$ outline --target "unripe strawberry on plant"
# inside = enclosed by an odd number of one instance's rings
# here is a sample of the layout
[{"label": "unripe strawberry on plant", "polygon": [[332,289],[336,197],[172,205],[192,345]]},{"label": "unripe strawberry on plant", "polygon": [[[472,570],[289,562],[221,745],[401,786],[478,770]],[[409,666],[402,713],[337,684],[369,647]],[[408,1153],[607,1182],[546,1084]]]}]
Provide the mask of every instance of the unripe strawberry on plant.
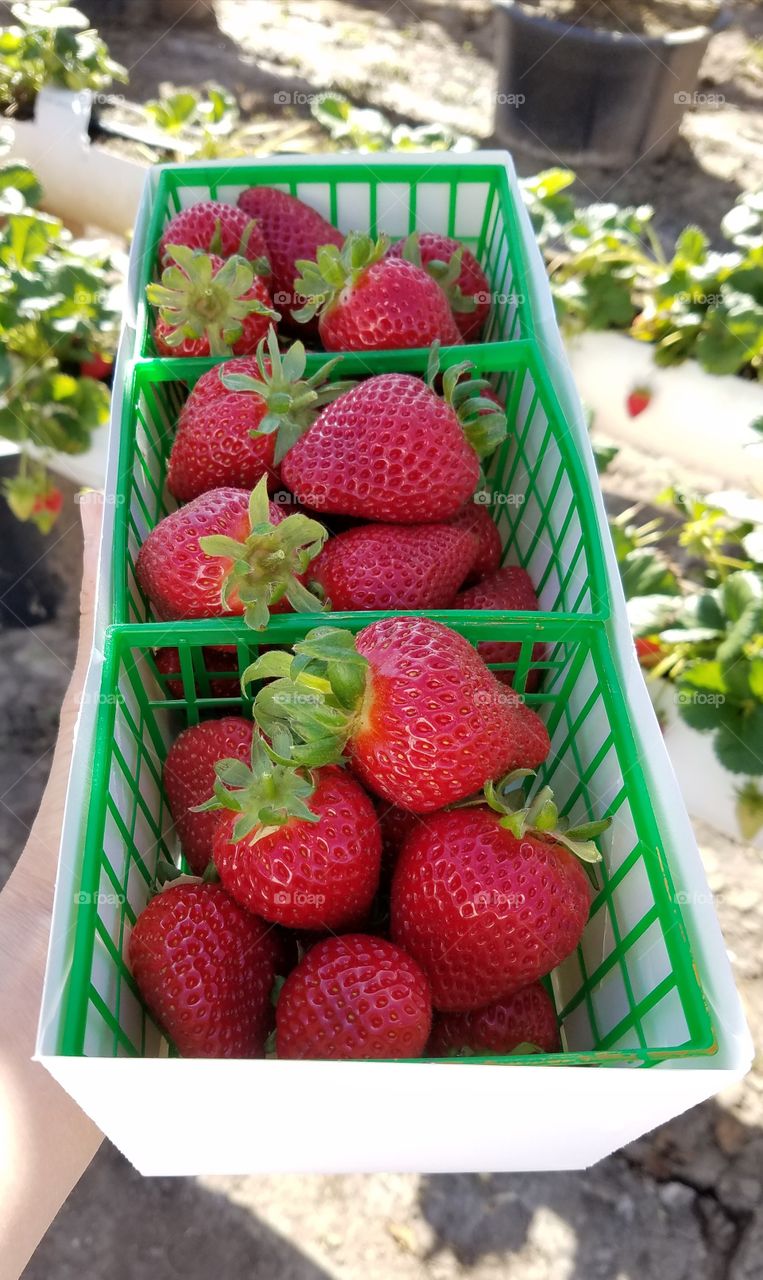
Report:
[{"label": "unripe strawberry on plant", "polygon": [[409,374],[380,374],[367,379],[326,406],[306,433],[291,446],[282,464],[283,481],[312,510],[363,517],[369,520],[410,524],[446,521],[457,514],[474,493],[480,478],[480,460],[489,456],[506,437],[506,416],[483,394],[487,385],[483,379],[463,378],[473,367],[467,363],[450,367],[443,375],[443,395],[438,395],[430,385],[437,374],[438,354],[436,348],[430,360],[429,383]]},{"label": "unripe strawberry on plant", "polygon": [[419,966],[403,950],[375,936],[355,933],[327,939],[312,947],[282,985],[276,1006],[276,1048],[279,1059],[396,1059],[421,1057],[428,1039],[432,1015],[429,985]]},{"label": "unripe strawberry on plant", "polygon": [[[351,383],[326,381],[336,362],[331,360],[312,376],[305,378],[306,357],[303,345],[298,341],[281,354],[275,332],[271,325],[266,338],[259,341],[256,354],[226,361],[203,373],[183,406],[170,453],[167,478],[168,489],[180,501],[186,502],[209,490],[221,487],[253,488],[266,473],[270,489],[277,488],[280,481],[280,458],[292,441],[310,426],[321,406],[341,394]],[[281,452],[276,460],[277,445]]]},{"label": "unripe strawberry on plant", "polygon": [[592,839],[609,825],[608,820],[565,830],[548,788],[543,788],[529,804],[512,805],[512,792],[528,773],[521,769],[498,786],[486,785],[484,795],[475,797],[474,806],[428,815],[407,837],[396,863],[391,896],[391,930],[393,939],[418,961],[430,980],[434,1007],[445,1012],[471,1011],[506,998],[552,971],[577,947],[587,922],[592,892],[580,858],[593,863],[601,857]]},{"label": "unripe strawberry on plant", "polygon": [[553,1001],[541,983],[536,982],[497,1002],[467,1013],[439,1013],[435,1015],[427,1052],[428,1057],[447,1057],[483,1055],[505,1056],[518,1052],[534,1053],[552,1053],[561,1050],[559,1030]]},{"label": "unripe strawberry on plant", "polygon": [[180,211],[171,218],[161,237],[158,254],[160,266],[164,267],[175,258],[172,246],[180,245],[225,259],[235,256],[243,257],[255,263],[259,274],[269,274],[269,265],[267,260],[268,250],[259,222],[240,208],[212,200],[199,202]]},{"label": "unripe strawberry on plant", "polygon": [[272,323],[281,317],[272,307],[270,291],[264,279],[255,273],[253,264],[241,257],[232,257],[227,260],[182,246],[171,245],[172,261],[163,270],[160,283],[150,283],[146,288],[147,300],[159,310],[154,329],[154,341],[160,355],[186,357],[242,355],[254,352]]},{"label": "unripe strawberry on plant", "polygon": [[332,765],[310,770],[288,764],[290,741],[277,729],[270,748],[257,733],[252,737],[249,761],[243,762],[240,757],[218,760],[214,767],[214,789],[197,816],[216,818],[213,845],[214,862],[223,885],[236,901],[264,919],[299,929],[327,932],[361,922],[369,909],[380,879],[381,836],[373,804],[356,780]]},{"label": "unripe strawberry on plant", "polygon": [[216,779],[215,767],[221,760],[234,758],[246,763],[251,755],[254,726],[251,720],[232,715],[190,726],[181,732],[170,747],[162,771],[163,788],[183,853],[192,871],[201,876],[205,872],[212,858],[212,843],[218,820],[217,813],[198,812],[196,807],[208,800],[213,791]]},{"label": "unripe strawberry on plant", "polygon": [[[271,270],[271,287],[276,303],[289,323],[293,323],[293,313],[305,302],[295,294],[294,281],[299,274],[297,260],[314,260],[320,247],[331,244],[341,249],[344,242],[343,234],[311,207],[294,196],[271,187],[253,187],[243,192],[238,198],[238,206],[247,215],[256,219],[264,233]],[[311,326],[317,333],[317,322]]]},{"label": "unripe strawberry on plant", "polygon": [[266,476],[252,492],[231,488],[212,489],[164,518],[147,536],[136,559],[136,578],[161,621],[243,615],[247,625],[259,630],[266,625],[271,612],[320,610],[323,604],[304,587],[303,575],[325,540],[326,532],[318,522],[302,514],[285,515],[284,508],[268,501]]},{"label": "unripe strawberry on plant", "polygon": [[170,885],[151,900],[138,917],[130,935],[128,954],[130,968],[143,1000],[154,1019],[184,1057],[227,1058],[262,1057],[272,1018],[271,995],[275,980],[280,941],[271,934],[271,927],[235,903],[220,885],[198,882]]},{"label": "unripe strawberry on plant", "polygon": [[356,636],[334,627],[318,628],[294,645],[294,656],[284,651],[263,654],[244,672],[243,684],[255,679],[271,680],[256,693],[254,717],[268,736],[285,724],[295,739],[294,760],[309,765],[339,761],[346,755],[354,773],[374,793],[411,812],[429,812],[471,795],[487,781],[515,768],[533,768],[545,760],[551,744],[541,719],[513,692],[498,682],[466,639],[434,620],[402,615],[386,618],[361,629]]},{"label": "unripe strawberry on plant", "polygon": [[430,232],[414,232],[406,238],[395,243],[387,251],[387,256],[405,259],[424,269],[439,285],[446,295],[455,322],[464,341],[469,342],[477,341],[489,311],[490,303],[490,284],[478,261],[467,247],[458,240],[448,236]]},{"label": "unripe strawberry on plant", "polygon": [[334,611],[357,610],[409,610],[447,608],[453,604],[456,592],[464,580],[478,548],[477,540],[469,531],[446,524],[403,525],[395,524],[366,524],[339,534],[329,539],[310,567],[308,578],[312,588],[319,587],[328,607]]},{"label": "unripe strawberry on plant", "polygon": [[295,264],[300,273],[294,281],[294,291],[306,300],[305,305],[293,313],[293,319],[302,322],[312,321],[317,314],[320,338],[326,351],[374,351],[428,347],[436,340],[446,345],[460,344],[462,339],[444,292],[425,270],[404,259],[385,256],[389,241],[383,236],[375,242],[371,237],[354,232],[347,237],[342,248],[327,243],[318,249],[315,261],[300,260]]}]

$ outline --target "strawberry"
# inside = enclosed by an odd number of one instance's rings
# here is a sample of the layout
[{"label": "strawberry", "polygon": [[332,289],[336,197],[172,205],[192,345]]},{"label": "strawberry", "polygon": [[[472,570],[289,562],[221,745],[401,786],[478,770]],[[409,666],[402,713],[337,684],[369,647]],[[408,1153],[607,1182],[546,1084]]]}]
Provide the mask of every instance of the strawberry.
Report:
[{"label": "strawberry", "polygon": [[435,1015],[427,1053],[431,1057],[445,1057],[482,1054],[509,1055],[523,1047],[527,1052],[540,1051],[549,1054],[560,1050],[560,1041],[556,1015],[553,1002],[543,986],[537,981],[508,997],[480,1009],[464,1013],[448,1013]]},{"label": "strawberry", "polygon": [[[195,697],[210,696],[215,698],[224,697],[238,698],[240,694],[238,675],[238,656],[235,648],[219,647],[204,647],[200,653],[204,669],[209,675],[208,681],[202,681],[198,677],[193,681]],[[168,698],[181,699],[185,696],[178,648],[166,647],[155,651],[153,655],[154,663],[159,674],[168,678],[161,682]],[[231,673],[230,677],[225,677],[227,672]]]},{"label": "strawberry", "polygon": [[234,758],[246,763],[252,753],[253,722],[235,714],[190,726],[182,731],[170,747],[163,768],[163,787],[185,859],[196,874],[203,874],[212,858],[212,843],[218,820],[218,814],[207,812],[195,812],[195,807],[208,800],[212,793],[216,779],[215,766],[222,759]]},{"label": "strawberry", "polygon": [[341,928],[362,919],[370,906],[379,881],[381,838],[373,804],[358,783],[337,767],[327,766],[311,772],[275,762],[262,739],[255,735],[251,747],[251,768],[237,759],[219,761],[216,767],[217,781],[208,807],[225,808],[218,816],[213,843],[214,862],[225,889],[244,907],[268,920],[301,929],[326,931]]},{"label": "strawberry", "polygon": [[305,505],[318,511],[407,524],[444,521],[455,515],[476,490],[480,473],[480,458],[488,456],[506,436],[505,417],[496,411],[484,414],[483,380],[459,381],[471,365],[450,367],[443,376],[443,398],[420,378],[407,374],[387,373],[368,378],[323,409],[314,424],[289,450],[282,465],[283,480]]},{"label": "strawberry", "polygon": [[474,559],[477,543],[473,534],[446,524],[428,524],[422,525],[368,524],[347,531],[329,539],[310,567],[310,584],[319,586],[329,607],[334,610],[407,610],[449,608]]},{"label": "strawberry", "polygon": [[502,543],[500,534],[492,518],[484,505],[471,501],[450,521],[453,526],[471,531],[478,539],[478,548],[475,560],[465,581],[470,585],[495,573],[500,566],[502,553]]},{"label": "strawberry", "polygon": [[[506,566],[456,596],[455,607],[459,609],[478,610],[484,609],[514,611],[539,611],[541,606],[530,578],[526,571],[516,566]],[[521,653],[521,643],[489,641],[478,644],[478,651],[487,664],[518,663]],[[526,692],[535,692],[539,688],[543,674],[538,668],[528,671],[526,679]],[[546,658],[546,645],[535,644],[532,651],[532,661],[541,662]],[[514,671],[495,671],[496,677],[508,686],[514,686]]]},{"label": "strawberry", "polygon": [[374,793],[412,812],[427,812],[467,797],[489,779],[519,767],[535,767],[547,757],[550,742],[544,725],[516,694],[500,685],[468,641],[436,621],[411,616],[392,616],[365,627],[355,636],[336,628],[318,628],[294,645],[294,659],[286,651],[264,653],[243,673],[242,684],[256,678],[278,677],[259,691],[255,701],[255,718],[268,735],[285,722],[299,741],[293,757],[301,763],[338,761],[346,749],[353,770]]},{"label": "strawberry", "polygon": [[427,347],[436,341],[449,345],[460,344],[462,339],[443,291],[423,269],[404,259],[384,257],[388,244],[385,236],[374,242],[370,237],[354,232],[347,237],[342,248],[330,243],[318,249],[315,261],[300,260],[295,264],[301,274],[294,280],[294,290],[308,301],[300,310],[293,312],[293,319],[303,323],[317,317],[320,337],[326,351],[374,351]]},{"label": "strawberry", "polygon": [[113,372],[114,362],[112,358],[103,356],[97,352],[91,355],[80,364],[79,373],[80,377],[88,377],[100,381],[109,379]]},{"label": "strawberry", "polygon": [[432,1015],[428,982],[418,965],[403,950],[377,937],[357,933],[325,939],[313,946],[285,981],[276,1004],[276,1048],[279,1059],[397,1059],[421,1057],[428,1038]]},{"label": "strawberry", "polygon": [[266,476],[252,492],[228,487],[209,491],[161,520],[149,533],[139,551],[136,566],[137,581],[161,620],[243,615],[248,626],[262,630],[271,612],[319,610],[322,604],[304,588],[302,579],[309,562],[322,547],[326,534],[322,526],[302,514],[286,516],[282,507],[268,501]]},{"label": "strawberry", "polygon": [[637,417],[647,409],[652,401],[653,395],[651,388],[638,386],[640,387],[634,387],[627,397],[626,402],[626,406],[628,414],[631,418]]},{"label": "strawberry", "polygon": [[286,320],[293,323],[293,312],[301,306],[304,300],[295,296],[294,283],[298,274],[297,261],[301,259],[315,259],[320,247],[329,244],[341,249],[345,237],[315,210],[294,196],[270,187],[254,187],[243,192],[238,198],[238,206],[246,214],[256,219],[264,232],[272,274],[271,281],[275,304],[281,308]]},{"label": "strawberry", "polygon": [[154,341],[160,356],[201,357],[252,353],[266,334],[272,321],[281,318],[272,308],[269,288],[245,258],[233,257],[226,260],[181,246],[173,246],[174,261],[162,272],[161,283],[151,283],[146,288],[147,300],[159,309],[154,331]]},{"label": "strawberry", "polygon": [[164,267],[175,258],[173,247],[179,245],[224,259],[238,255],[258,264],[258,274],[268,274],[267,256],[268,249],[259,223],[243,210],[231,205],[213,201],[202,201],[182,210],[171,218],[161,237],[158,254],[160,265]]},{"label": "strawberry", "polygon": [[391,893],[391,930],[393,939],[416,958],[431,981],[434,1008],[447,1012],[470,1011],[503,999],[549,973],[577,947],[588,919],[591,893],[579,856],[593,862],[601,857],[591,839],[609,824],[597,822],[563,834],[549,789],[543,788],[531,805],[518,811],[509,807],[508,791],[516,785],[516,778],[507,779],[503,788],[485,787],[485,798],[493,807],[464,808],[430,815],[410,832],[397,861]]},{"label": "strawberry", "polygon": [[270,927],[237,905],[219,885],[198,882],[172,885],[152,899],[138,917],[129,939],[129,964],[143,1000],[151,1014],[183,1057],[233,1058],[262,1057],[271,1018],[271,994],[276,974],[276,941],[270,937]]},{"label": "strawberry", "polygon": [[653,637],[639,636],[635,638],[635,649],[640,665],[645,668],[651,668],[656,666],[666,651],[658,638]]},{"label": "strawberry", "polygon": [[394,244],[387,251],[387,256],[405,259],[424,269],[440,286],[446,294],[455,322],[464,341],[477,342],[489,310],[491,293],[488,279],[471,251],[456,239],[433,232],[415,233]]},{"label": "strawberry", "polygon": [[169,459],[167,482],[169,490],[179,501],[186,502],[217,487],[252,488],[266,474],[271,488],[279,486],[279,469],[275,459],[277,443],[286,449],[292,432],[294,438],[311,424],[319,407],[344,391],[349,384],[325,382],[335,362],[330,362],[309,378],[304,379],[306,359],[303,345],[297,342],[281,356],[273,327],[267,334],[267,357],[264,339],[260,341],[256,356],[247,356],[225,362],[207,371],[192,390],[181,412]]}]

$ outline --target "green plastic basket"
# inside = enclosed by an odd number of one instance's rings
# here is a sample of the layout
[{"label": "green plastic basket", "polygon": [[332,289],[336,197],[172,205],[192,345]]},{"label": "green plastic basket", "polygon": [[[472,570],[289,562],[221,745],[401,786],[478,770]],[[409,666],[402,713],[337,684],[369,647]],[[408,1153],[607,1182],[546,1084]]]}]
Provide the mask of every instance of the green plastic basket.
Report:
[{"label": "green plastic basket", "polygon": [[[547,721],[553,752],[538,781],[551,783],[564,813],[579,821],[613,816],[612,826],[600,840],[604,857],[589,921],[580,947],[552,976],[552,987],[567,1052],[532,1058],[533,1063],[620,1065],[648,1065],[663,1059],[714,1052],[714,1034],[693,962],[677,895],[604,631],[600,623],[547,616],[494,618],[462,615],[456,628],[472,641],[504,639],[522,643],[519,657],[513,665],[516,688],[524,690],[529,670],[542,670],[541,690],[525,695]],[[148,898],[158,856],[180,857],[161,787],[161,766],[169,744],[185,725],[243,706],[236,678],[263,644],[290,643],[304,632],[299,618],[282,614],[257,638],[241,623],[180,624],[169,631],[158,624],[119,627],[109,632],[98,711],[92,787],[80,887],[73,921],[74,939],[60,1049],[63,1054],[97,1056],[154,1056],[162,1051],[161,1037],[143,1010],[125,960],[127,934]],[[226,672],[233,698],[211,695],[202,647],[227,642],[236,646],[239,672]],[[179,649],[179,670],[174,676],[158,675],[151,651],[169,641]],[[357,630],[358,619],[342,619],[340,624]],[[482,1059],[464,1059],[465,1067]]]},{"label": "green plastic basket", "polygon": [[200,200],[215,199],[235,205],[241,192],[254,185],[274,186],[296,196],[317,209],[342,231],[359,230],[375,235],[385,232],[394,240],[417,230],[441,232],[457,238],[470,247],[482,265],[490,285],[491,309],[483,334],[485,342],[533,337],[528,264],[505,166],[499,163],[420,162],[395,165],[376,161],[370,155],[354,166],[329,161],[319,164],[207,166],[192,164],[161,169],[144,243],[136,247],[140,265],[135,277],[137,292],[137,319],[136,352],[142,356],[155,356],[151,310],[145,303],[145,285],[158,278],[157,249],[164,228],[177,211]]},{"label": "green plastic basket", "polygon": [[[490,506],[504,543],[504,561],[524,566],[536,586],[544,611],[607,618],[610,607],[602,549],[593,500],[579,452],[562,414],[547,371],[530,343],[516,342],[444,350],[441,362],[444,368],[467,356],[507,402],[510,436],[494,456],[487,471]],[[215,361],[174,359],[135,362],[124,400],[112,570],[113,592],[112,619],[116,624],[156,620],[136,581],[134,569],[138,552],[149,531],[178,505],[165,488],[166,468],[177,419],[189,388]],[[337,376],[360,376],[383,369],[424,373],[426,366],[425,352],[392,353],[371,357],[347,355],[335,372]],[[315,355],[308,358],[309,371],[320,367],[327,357]],[[314,615],[306,615],[305,626],[314,623]],[[361,620],[378,615],[358,614]]]}]

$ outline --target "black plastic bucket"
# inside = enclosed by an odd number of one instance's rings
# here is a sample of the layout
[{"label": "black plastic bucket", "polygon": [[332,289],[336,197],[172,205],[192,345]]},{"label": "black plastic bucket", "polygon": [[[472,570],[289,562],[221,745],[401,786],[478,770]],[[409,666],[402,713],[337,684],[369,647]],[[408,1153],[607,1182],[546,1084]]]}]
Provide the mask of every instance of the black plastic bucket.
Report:
[{"label": "black plastic bucket", "polygon": [[668,151],[677,136],[685,110],[697,100],[695,93],[700,66],[711,36],[730,20],[722,9],[712,27],[704,26],[655,37],[605,31],[550,20],[518,7],[514,0],[494,0],[499,28],[498,80],[496,111],[496,133],[505,145],[539,148],[568,163],[583,161],[627,168],[645,157],[656,158]]}]

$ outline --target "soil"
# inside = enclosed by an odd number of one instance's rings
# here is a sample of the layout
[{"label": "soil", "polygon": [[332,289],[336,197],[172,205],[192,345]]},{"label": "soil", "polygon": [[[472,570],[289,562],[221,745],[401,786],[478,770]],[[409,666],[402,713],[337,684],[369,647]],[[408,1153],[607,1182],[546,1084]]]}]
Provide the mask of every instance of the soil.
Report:
[{"label": "soil", "polygon": [[539,13],[545,17],[599,30],[654,36],[710,25],[718,15],[720,4],[717,0],[654,0],[647,3],[642,0],[521,0],[520,8]]}]

